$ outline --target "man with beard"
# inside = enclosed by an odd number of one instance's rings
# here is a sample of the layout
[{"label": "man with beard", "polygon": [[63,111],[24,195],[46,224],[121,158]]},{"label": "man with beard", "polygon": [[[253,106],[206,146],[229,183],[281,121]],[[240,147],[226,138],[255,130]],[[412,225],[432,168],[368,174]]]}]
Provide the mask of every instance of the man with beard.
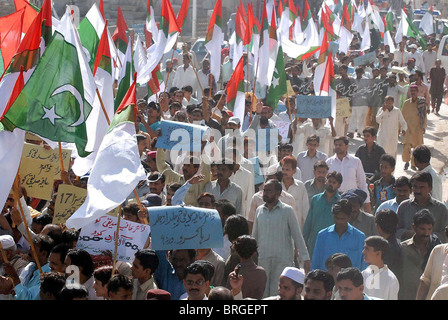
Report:
[{"label": "man with beard", "polygon": [[262,300],[302,300],[301,294],[303,289],[304,280],[304,276],[303,272],[299,269],[292,267],[286,267],[281,274],[278,281],[278,295],[268,297]]},{"label": "man with beard", "polygon": [[341,173],[343,178],[343,182],[339,190],[343,192],[353,189],[360,189],[367,193],[367,198],[364,204],[364,208],[366,212],[371,212],[370,193],[366,182],[366,178],[362,163],[358,157],[350,155],[348,152],[349,144],[348,138],[341,136],[334,139],[334,155],[326,160],[326,162],[329,166],[329,171],[336,171]]},{"label": "man with beard", "polygon": [[332,212],[332,207],[340,198],[338,190],[343,181],[341,173],[336,172],[329,172],[325,181],[325,191],[316,195],[311,199],[310,206],[304,226],[303,233],[306,244],[311,257],[314,250],[315,242],[319,231],[333,224],[334,222]]},{"label": "man with beard", "polygon": [[329,168],[325,161],[318,161],[314,164],[313,168],[314,178],[306,181],[304,184],[308,194],[309,202],[310,203],[314,195],[321,193],[325,191],[325,183]]},{"label": "man with beard", "polygon": [[448,224],[448,210],[445,204],[436,199],[431,196],[432,184],[432,175],[428,172],[416,172],[411,179],[411,183],[414,197],[402,202],[397,209],[398,223],[397,237],[403,241],[409,239],[415,231],[412,225],[414,215],[419,211],[423,209],[428,209],[431,213],[435,221],[433,225],[433,232],[444,242],[446,242],[446,238],[444,229]]},{"label": "man with beard", "polygon": [[304,265],[305,272],[309,272],[311,263],[307,249],[296,216],[292,207],[283,203],[279,200],[282,190],[282,184],[277,180],[268,180],[264,186],[263,193],[263,197],[264,205],[260,205],[257,209],[252,232],[252,236],[257,240],[259,256],[258,264],[265,269],[268,278],[264,296],[271,296],[276,293],[278,285],[278,280],[284,268],[292,265],[294,260],[294,245],[298,250],[298,254]]},{"label": "man with beard", "polygon": [[334,281],[333,276],[329,273],[322,270],[317,269],[309,272],[306,276],[304,282],[304,300],[331,300],[333,290],[334,286]]},{"label": "man with beard", "polygon": [[265,105],[263,105],[260,101],[257,105],[257,109],[256,114],[253,118],[252,122],[249,127],[249,129],[251,129],[255,130],[255,132],[259,129],[268,129],[275,128],[277,127],[274,121],[282,121],[280,120],[282,119],[275,115],[274,114],[272,107]]},{"label": "man with beard", "polygon": [[219,163],[218,162],[217,167],[218,172],[217,174],[218,180],[208,182],[205,186],[204,191],[212,194],[215,198],[215,200],[226,199],[230,201],[235,207],[238,214],[242,214],[243,202],[242,204],[243,194],[241,187],[236,184],[229,179],[234,172],[235,164],[232,160],[226,159],[225,162]]},{"label": "man with beard", "polygon": [[437,236],[433,234],[435,222],[434,217],[428,209],[422,209],[413,216],[413,222],[412,227],[415,234],[409,239],[401,243],[402,249],[402,261],[401,270],[399,278],[400,289],[399,294],[399,300],[415,300],[420,282],[420,278],[426,266],[430,253],[435,246],[441,243]]},{"label": "man with beard", "polygon": [[196,250],[192,249],[177,249],[179,250],[161,251],[155,251],[159,259],[159,264],[154,274],[154,279],[158,288],[170,292],[172,300],[178,300],[186,291],[183,281],[185,277],[184,272],[188,265],[189,265],[195,261],[196,254]]}]

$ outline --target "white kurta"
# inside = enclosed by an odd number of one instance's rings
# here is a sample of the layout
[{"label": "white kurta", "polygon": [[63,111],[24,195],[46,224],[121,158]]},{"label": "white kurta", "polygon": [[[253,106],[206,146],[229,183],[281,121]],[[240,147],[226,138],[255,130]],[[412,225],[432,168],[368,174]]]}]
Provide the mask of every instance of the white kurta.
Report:
[{"label": "white kurta", "polygon": [[403,116],[401,111],[397,107],[393,107],[392,111],[383,111],[383,108],[380,108],[376,116],[376,120],[379,125],[379,129],[377,135],[377,144],[384,148],[385,152],[395,157],[397,156],[398,138],[398,133],[400,124],[401,126],[401,130],[407,130],[407,124]]},{"label": "white kurta", "polygon": [[[297,127],[296,138],[299,133],[304,133],[303,141],[303,145],[306,151],[306,141],[308,137],[314,134],[318,136],[320,140],[318,150],[328,155],[329,154],[333,153],[333,141],[332,132],[330,126],[325,124],[320,126],[321,127],[316,130],[311,122],[304,122],[303,124]],[[305,150],[301,150],[300,152]]]},{"label": "white kurta", "polygon": [[254,176],[251,172],[240,165],[240,167],[235,173],[231,175],[230,180],[231,181],[239,186],[242,190],[242,210],[241,214],[247,219],[251,201],[253,196],[255,193],[255,189]]}]

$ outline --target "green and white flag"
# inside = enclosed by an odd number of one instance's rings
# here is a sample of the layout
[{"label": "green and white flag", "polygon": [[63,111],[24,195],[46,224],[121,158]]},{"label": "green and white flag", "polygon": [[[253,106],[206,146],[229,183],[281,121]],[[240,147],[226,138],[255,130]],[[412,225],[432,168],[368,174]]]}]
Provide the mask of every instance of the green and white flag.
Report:
[{"label": "green and white flag", "polygon": [[[102,34],[105,26],[105,22],[97,5],[94,3],[84,18],[80,23],[78,29],[79,36],[88,62],[91,69],[93,72],[95,57]],[[116,71],[116,67],[121,65],[118,56],[117,50],[115,46],[109,31],[107,30],[108,39],[109,45],[109,50],[114,63],[112,65],[114,69],[113,73],[114,75]]]},{"label": "green and white flag", "polygon": [[132,54],[132,44],[129,37],[127,49],[124,58],[123,62],[123,66],[120,70],[119,76],[118,77],[117,90],[115,98],[114,106],[114,110],[116,111],[127,91],[131,85],[132,81],[132,75],[134,71],[134,66]]},{"label": "green and white flag", "polygon": [[83,53],[79,37],[73,25],[70,11],[63,17],[49,44],[30,78],[14,102],[5,112],[1,120],[6,129],[10,131],[17,127],[53,141],[75,143],[79,157],[86,157],[90,152],[86,149],[87,141],[86,120],[90,113],[95,100],[96,88],[92,73]]},{"label": "green and white flag", "polygon": [[124,202],[140,181],[145,179],[146,175],[140,160],[136,137],[135,137],[136,99],[136,81],[132,84],[117,111],[102,142],[90,173],[87,188],[87,196],[85,201],[77,211],[66,221],[66,227],[78,229],[85,226],[114,209]]},{"label": "green and white flag", "polygon": [[270,87],[267,96],[266,101],[266,105],[271,106],[275,110],[277,109],[278,103],[282,96],[287,93],[286,74],[282,47],[280,44],[278,51],[277,58],[273,75]]},{"label": "green and white flag", "polygon": [[424,14],[421,20],[419,27],[420,28],[427,34],[425,35],[430,35],[434,33],[434,24],[433,11],[433,7],[431,6],[428,11]]},{"label": "green and white flag", "polygon": [[395,45],[392,36],[394,21],[394,13],[393,13],[391,8],[390,8],[387,13],[385,19],[386,23],[385,27],[385,31],[383,39],[385,45],[388,45],[389,47],[390,52],[394,52],[395,50]]},{"label": "green and white flag", "polygon": [[399,44],[402,40],[403,36],[416,38],[415,39],[419,42],[423,49],[424,50],[426,50],[426,42],[418,30],[407,15],[405,11],[405,10],[402,9],[401,14],[401,19],[395,35],[395,43]]}]

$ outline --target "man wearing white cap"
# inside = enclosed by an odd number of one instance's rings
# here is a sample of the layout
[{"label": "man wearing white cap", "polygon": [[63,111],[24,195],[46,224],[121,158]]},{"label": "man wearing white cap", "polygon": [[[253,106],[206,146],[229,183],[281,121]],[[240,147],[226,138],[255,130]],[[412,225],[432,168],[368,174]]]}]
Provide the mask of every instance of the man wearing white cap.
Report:
[{"label": "man wearing white cap", "polygon": [[[2,235],[0,238],[0,242],[9,264],[9,266],[16,270],[18,275],[29,262],[30,261],[24,260],[18,253],[16,255],[17,247],[12,236],[8,235]],[[3,259],[3,253],[0,256],[0,277],[4,280],[10,281],[12,280],[6,279],[8,276],[5,271],[5,267],[4,265],[5,261]],[[14,300],[13,294],[0,294],[0,300]]]},{"label": "man wearing white cap", "polygon": [[305,276],[303,272],[299,269],[294,267],[286,267],[281,274],[279,278],[278,291],[278,295],[265,298],[264,300],[302,300],[301,294],[303,289]]},{"label": "man wearing white cap", "polygon": [[410,50],[408,54],[408,58],[414,58],[415,60],[415,66],[416,68],[424,73],[426,72],[424,63],[422,53],[417,50],[417,45],[415,44],[413,44],[409,46],[409,50]]}]

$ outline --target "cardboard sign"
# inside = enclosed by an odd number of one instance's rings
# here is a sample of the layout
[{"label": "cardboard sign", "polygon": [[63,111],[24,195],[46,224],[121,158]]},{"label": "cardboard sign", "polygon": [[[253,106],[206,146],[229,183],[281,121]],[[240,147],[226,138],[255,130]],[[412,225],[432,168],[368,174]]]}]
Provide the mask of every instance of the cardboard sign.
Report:
[{"label": "cardboard sign", "polygon": [[[59,149],[51,149],[47,150],[42,146],[33,144],[25,143],[23,148],[22,155],[22,159],[27,158],[40,160],[46,163],[51,164],[54,169],[54,179],[57,180],[61,179],[61,172],[59,154]],[[67,171],[69,167],[71,154],[72,150],[62,148],[62,156],[63,160],[64,168]]]},{"label": "cardboard sign", "polygon": [[53,220],[53,224],[64,224],[69,217],[83,204],[87,195],[87,190],[85,189],[74,186],[72,185],[62,184],[58,186],[58,191],[55,204],[55,208]]},{"label": "cardboard sign", "polygon": [[188,249],[195,249],[216,248],[223,247],[223,236],[221,220],[218,211],[214,209],[206,209],[195,207],[172,206],[170,207],[149,207],[148,210],[150,219],[151,231],[151,245],[153,250]]},{"label": "cardboard sign", "polygon": [[201,142],[204,135],[208,131],[208,127],[193,124],[163,120],[161,122],[161,133],[162,135],[158,137],[156,145],[157,148],[172,150],[177,150],[190,151],[201,152]]},{"label": "cardboard sign", "polygon": [[288,136],[290,124],[290,122],[286,121],[276,121],[275,124],[276,124],[280,135],[281,135],[282,139],[282,141],[286,141],[288,140]]},{"label": "cardboard sign", "polygon": [[357,57],[353,59],[353,65],[356,66],[364,65],[372,63],[376,61],[376,52],[370,52],[368,53]]},{"label": "cardboard sign", "polygon": [[[108,250],[114,253],[118,218],[108,215],[100,217],[93,223],[82,228],[76,247],[85,250],[93,255],[100,255],[104,251]],[[143,248],[149,236],[150,228],[148,225],[137,223],[121,219],[120,222],[117,251],[117,260],[132,263],[136,251]]]},{"label": "cardboard sign", "polygon": [[28,197],[49,200],[51,199],[53,189],[54,173],[54,165],[46,161],[29,158],[23,158],[22,158],[19,170],[20,180],[21,184],[25,189]]},{"label": "cardboard sign", "polygon": [[336,100],[336,116],[337,118],[341,118],[350,117],[351,115],[349,99],[347,98],[341,98]]},{"label": "cardboard sign", "polygon": [[331,116],[331,96],[312,96],[298,95],[296,99],[297,111],[298,109],[297,117],[302,118],[327,118]]}]

